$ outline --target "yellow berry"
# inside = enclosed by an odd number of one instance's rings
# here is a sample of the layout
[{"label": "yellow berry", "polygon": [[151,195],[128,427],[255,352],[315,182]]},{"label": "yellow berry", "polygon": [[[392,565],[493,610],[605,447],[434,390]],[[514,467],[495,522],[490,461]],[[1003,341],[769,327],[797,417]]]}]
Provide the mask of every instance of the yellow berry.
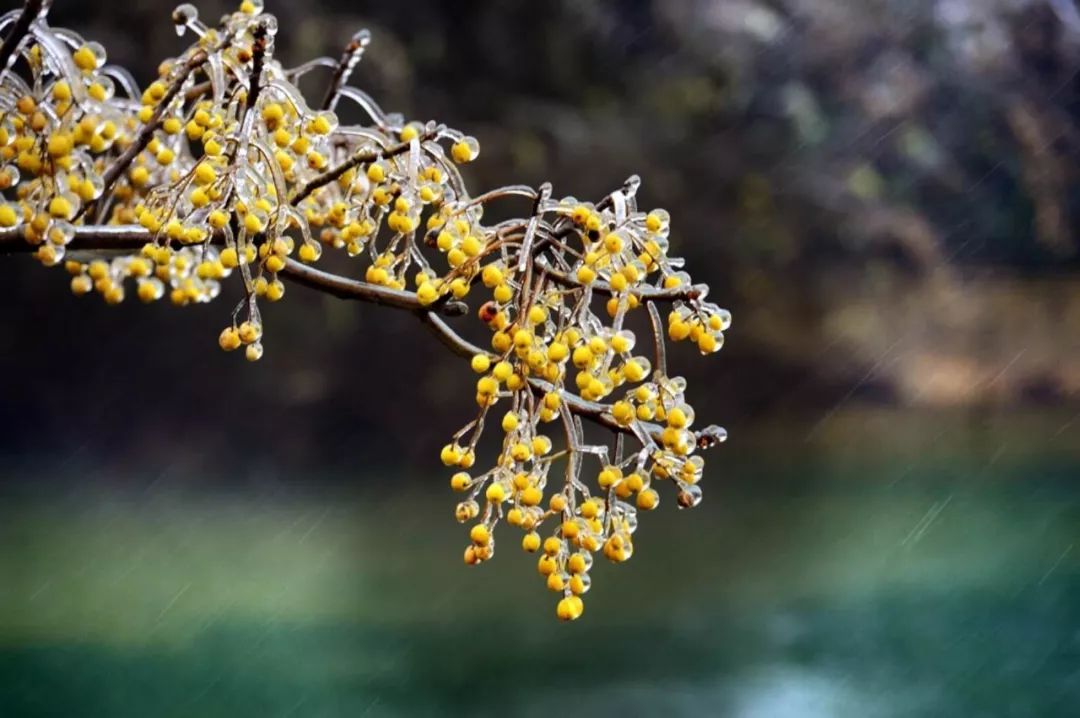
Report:
[{"label": "yellow berry", "polygon": [[212,165],[205,161],[197,165],[194,174],[194,179],[197,184],[202,185],[207,185],[213,182],[218,175]]},{"label": "yellow berry", "polygon": [[490,540],[490,533],[487,528],[487,527],[482,524],[476,524],[470,531],[470,538],[475,545],[486,546]]},{"label": "yellow berry", "polygon": [[385,171],[381,164],[373,164],[368,167],[367,172],[368,179],[372,182],[379,183],[385,179]]},{"label": "yellow berry", "polygon": [[523,505],[531,507],[539,505],[542,500],[542,493],[539,488],[530,486],[523,490],[520,495],[520,500]]},{"label": "yellow berry", "polygon": [[483,248],[483,244],[480,239],[472,235],[468,235],[462,242],[461,249],[468,257],[474,257],[480,254]]},{"label": "yellow berry", "polygon": [[258,324],[249,321],[245,321],[238,327],[238,334],[241,340],[245,344],[251,344],[258,340],[261,335],[261,328]]},{"label": "yellow berry", "polygon": [[579,596],[573,595],[564,598],[559,601],[556,612],[559,619],[565,621],[570,621],[575,620],[581,616],[583,611],[583,603]]},{"label": "yellow berry", "polygon": [[577,574],[584,573],[587,569],[587,561],[584,555],[580,553],[572,554],[567,561],[567,571],[573,574]]},{"label": "yellow berry", "polygon": [[275,253],[265,259],[264,264],[265,268],[269,271],[275,273],[282,271],[286,264],[285,259]]},{"label": "yellow berry", "polygon": [[475,159],[478,153],[479,147],[474,138],[465,138],[453,144],[451,148],[451,155],[454,161],[460,164],[469,162]]},{"label": "yellow berry", "polygon": [[534,454],[543,456],[549,453],[552,447],[551,440],[545,436],[535,436],[532,441],[531,447]]},{"label": "yellow berry", "polygon": [[263,231],[264,227],[262,220],[258,216],[251,212],[248,212],[244,218],[244,227],[249,234],[257,234]]},{"label": "yellow berry", "polygon": [[625,401],[618,401],[613,404],[611,412],[617,423],[624,426],[630,424],[634,415],[634,410],[631,404]]},{"label": "yellow berry", "polygon": [[[218,230],[222,229],[229,223],[229,215],[224,210],[217,209],[210,212],[208,216],[208,221],[211,227]],[[235,249],[232,249],[233,255],[235,257]]]},{"label": "yellow berry", "polygon": [[19,221],[19,214],[14,206],[10,204],[0,205],[0,226],[5,227],[14,227]]},{"label": "yellow berry", "polygon": [[49,137],[47,144],[47,151],[49,155],[55,158],[64,156],[70,153],[74,145],[73,137],[67,133],[57,133]]},{"label": "yellow berry", "polygon": [[462,492],[467,489],[471,482],[470,475],[466,472],[456,472],[451,478],[451,488],[455,491]]},{"label": "yellow berry", "polygon": [[317,134],[324,135],[330,132],[332,128],[332,124],[325,115],[320,114],[314,118],[310,126],[312,131]]},{"label": "yellow berry", "polygon": [[279,280],[276,279],[268,283],[265,293],[267,299],[272,302],[279,301],[283,296],[285,292],[284,284]]},{"label": "yellow berry", "polygon": [[639,360],[632,360],[625,363],[623,368],[626,379],[631,382],[637,382],[643,380],[645,376],[645,369]]},{"label": "yellow berry", "polygon": [[460,448],[454,445],[448,444],[443,447],[440,454],[440,459],[446,466],[457,465],[461,458]]},{"label": "yellow berry", "polygon": [[637,498],[637,507],[643,510],[651,510],[655,508],[659,501],[659,497],[655,490],[650,489],[646,489],[639,492]]},{"label": "yellow berry", "polygon": [[133,185],[137,187],[141,187],[149,181],[149,172],[145,166],[138,166],[133,169],[130,174],[130,179]]},{"label": "yellow berry", "polygon": [[86,294],[92,290],[92,281],[89,276],[81,274],[78,275],[73,277],[70,285],[73,293],[80,296]]},{"label": "yellow berry", "polygon": [[432,282],[426,281],[416,290],[417,298],[421,305],[428,306],[436,301],[439,296],[438,290]]},{"label": "yellow berry", "polygon": [[550,361],[556,362],[560,362],[566,359],[569,354],[569,348],[565,343],[559,342],[554,342],[548,346],[547,356]]},{"label": "yellow berry", "polygon": [[98,63],[98,58],[88,46],[83,45],[73,53],[72,58],[76,66],[81,70],[85,72],[95,69]]},{"label": "yellow berry", "polygon": [[222,349],[226,351],[232,351],[238,348],[242,342],[238,330],[234,327],[229,326],[224,329],[219,336],[219,344]]},{"label": "yellow berry", "polygon": [[501,284],[503,279],[503,274],[500,268],[493,264],[489,264],[483,269],[481,278],[485,286],[489,288],[493,288]]},{"label": "yellow berry", "polygon": [[49,214],[55,218],[64,219],[69,219],[73,211],[71,204],[65,197],[53,197],[50,201],[48,207]]}]

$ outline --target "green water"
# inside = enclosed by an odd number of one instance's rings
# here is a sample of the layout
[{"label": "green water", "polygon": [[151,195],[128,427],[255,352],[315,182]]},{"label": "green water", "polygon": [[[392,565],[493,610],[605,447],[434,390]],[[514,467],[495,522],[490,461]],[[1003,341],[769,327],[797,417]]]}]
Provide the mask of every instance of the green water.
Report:
[{"label": "green water", "polygon": [[1080,462],[1038,455],[991,461],[992,455],[844,463],[817,458],[771,462],[731,451],[698,509],[678,513],[670,500],[642,520],[633,560],[623,566],[598,565],[582,620],[565,626],[553,620],[554,600],[512,538],[505,539],[491,563],[470,569],[459,562],[466,534],[449,516],[453,501],[439,476],[427,492],[413,483],[400,490],[346,491],[301,477],[283,489],[189,489],[180,479],[108,490],[63,482],[10,489],[0,512],[0,716],[315,716],[482,715],[951,716],[1076,716],[1080,709]]}]

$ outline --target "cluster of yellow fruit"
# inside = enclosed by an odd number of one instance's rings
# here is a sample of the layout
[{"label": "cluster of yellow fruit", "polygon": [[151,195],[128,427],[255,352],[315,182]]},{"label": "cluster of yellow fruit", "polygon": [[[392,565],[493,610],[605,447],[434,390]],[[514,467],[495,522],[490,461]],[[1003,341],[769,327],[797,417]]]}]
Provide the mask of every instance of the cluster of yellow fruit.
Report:
[{"label": "cluster of yellow fruit", "polygon": [[[412,241],[426,207],[443,207],[466,193],[454,164],[473,160],[480,150],[475,139],[435,123],[421,124],[386,114],[361,91],[342,86],[334,97],[354,98],[371,117],[370,126],[340,126],[333,110],[311,108],[295,84],[302,73],[332,61],[317,61],[290,71],[272,58],[276,19],[262,13],[261,2],[246,1],[217,27],[207,27],[189,4],[178,7],[173,16],[178,32],[195,34],[195,42],[178,56],[160,64],[159,77],[140,94],[124,71],[104,67],[104,50],[66,30],[54,30],[39,18],[16,53],[23,61],[4,73],[0,101],[0,188],[14,197],[0,205],[0,228],[19,228],[46,265],[60,264],[78,226],[142,226],[149,240],[144,247],[109,261],[68,261],[76,294],[95,287],[110,304],[124,299],[124,278],[136,280],[139,298],[150,301],[166,295],[177,305],[211,299],[219,293],[218,281],[238,268],[245,296],[229,328],[237,331],[240,318],[260,325],[257,299],[280,300],[285,288],[278,276],[294,258],[308,264],[319,260],[324,246],[343,248],[353,257],[368,249],[373,257],[366,279],[374,284],[403,290],[411,265],[432,272]],[[392,237],[378,248],[375,241],[383,226]],[[247,351],[248,359],[261,357],[261,351]]]},{"label": "cluster of yellow fruit", "polygon": [[102,192],[101,162],[132,132],[137,120],[120,107],[124,103],[116,98],[117,81],[127,89],[131,86],[125,75],[118,74],[116,80],[104,71],[105,52],[99,44],[85,41],[73,33],[55,34],[42,24],[32,25],[21,58],[31,79],[30,83],[10,68],[16,58],[12,53],[0,87],[0,191],[13,200],[0,204],[0,228],[22,227],[25,240],[36,247],[36,256],[49,267],[61,262],[74,235],[73,219]]},{"label": "cluster of yellow fruit", "polygon": [[[567,621],[581,615],[595,551],[618,563],[631,557],[638,510],[653,510],[660,501],[652,480],[673,480],[678,507],[693,507],[701,501],[699,482],[704,464],[692,426],[695,416],[685,397],[686,381],[666,376],[663,329],[653,322],[654,361],[638,353],[637,335],[627,327],[637,309],[660,300],[672,302],[668,334],[674,339],[693,338],[703,355],[718,350],[731,320],[728,312],[704,301],[707,288],[693,285],[677,259],[668,256],[669,216],[662,210],[638,211],[635,198],[639,183],[635,177],[598,204],[548,199],[546,187],[536,194],[533,216],[483,227],[476,212],[433,216],[434,243],[445,255],[450,268],[442,277],[418,277],[417,297],[426,306],[448,296],[461,300],[476,282],[492,292],[479,311],[491,331],[491,350],[473,355],[478,413],[442,450],[442,462],[457,469],[451,478],[451,489],[468,494],[455,510],[459,522],[474,522],[464,557],[466,564],[481,563],[494,555],[496,524],[502,520],[523,530],[522,549],[541,553],[537,566],[549,589],[562,595],[556,614]],[[580,421],[571,415],[573,408],[597,414],[618,432],[636,438],[641,448],[624,458],[621,448],[586,445]],[[497,420],[503,432],[501,451],[490,469],[470,473],[484,427]],[[561,418],[567,446],[556,453],[546,426]],[[582,460],[591,453],[600,464],[594,485],[582,481]],[[564,457],[568,463],[565,479],[554,490],[549,486],[552,464]],[[625,385],[625,398],[609,404],[599,403]],[[596,296],[607,297],[600,315],[593,310]],[[509,407],[501,413],[494,408],[502,401]]]},{"label": "cluster of yellow fruit", "polygon": [[[214,28],[201,23],[193,6],[181,5],[172,15],[178,31],[196,36],[184,53],[159,65],[159,77],[140,93],[123,71],[103,68],[104,51],[70,32],[50,29],[41,13],[12,49],[0,88],[0,229],[20,232],[46,265],[65,264],[76,295],[96,290],[109,304],[122,301],[129,281],[143,302],[167,296],[176,305],[210,301],[236,269],[244,294],[218,339],[221,348],[257,361],[263,354],[263,325],[258,300],[277,301],[285,294],[283,275],[310,279],[315,271],[296,264],[318,262],[325,247],[366,259],[363,282],[338,279],[426,317],[482,286],[481,322],[490,332],[490,350],[472,346],[441,321],[435,325],[459,352],[472,355],[478,412],[441,451],[442,462],[455,468],[450,486],[465,495],[455,510],[459,521],[472,523],[465,561],[476,565],[494,556],[496,524],[503,519],[524,531],[523,550],[541,553],[537,566],[549,589],[561,594],[556,614],[567,621],[581,615],[595,552],[617,563],[631,558],[638,514],[660,503],[652,481],[672,480],[680,508],[698,504],[703,461],[694,451],[724,437],[715,427],[695,432],[684,379],[668,377],[665,341],[690,339],[704,355],[719,350],[732,317],[707,299],[707,286],[693,284],[680,259],[669,256],[670,218],[665,210],[638,211],[636,176],[597,203],[551,198],[551,188],[507,187],[472,196],[456,167],[479,156],[478,141],[440,124],[411,122],[387,112],[346,82],[369,37],[357,34],[340,61],[321,59],[288,70],[273,58],[276,23],[255,0],[246,0]],[[487,225],[482,220],[487,204],[515,195],[533,201],[530,216]],[[335,69],[321,106],[311,108],[296,86],[301,75],[321,66]],[[483,429],[495,421],[502,430],[501,450],[491,469],[474,471]],[[371,120],[365,125],[342,125],[333,111],[341,100],[355,101]],[[585,442],[583,415],[615,432],[615,447]],[[82,234],[99,242],[89,255],[67,249]],[[596,461],[595,483],[583,480],[583,463]],[[566,469],[556,487],[550,470],[561,461]],[[670,304],[666,333],[656,304]],[[12,23],[17,13],[0,18],[0,29]],[[626,452],[627,437],[639,446]]]}]

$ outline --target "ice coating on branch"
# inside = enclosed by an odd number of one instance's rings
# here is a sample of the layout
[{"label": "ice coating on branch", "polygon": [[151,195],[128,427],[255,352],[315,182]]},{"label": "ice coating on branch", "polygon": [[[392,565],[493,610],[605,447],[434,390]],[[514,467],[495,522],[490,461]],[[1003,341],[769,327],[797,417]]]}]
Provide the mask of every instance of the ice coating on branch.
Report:
[{"label": "ice coating on branch", "polygon": [[[478,139],[438,123],[384,112],[368,94],[345,84],[371,39],[366,30],[354,35],[339,60],[319,59],[288,71],[273,57],[277,19],[262,13],[262,3],[248,0],[213,28],[202,23],[193,5],[179,5],[171,16],[178,32],[193,44],[158,66],[158,78],[140,93],[125,70],[107,67],[104,48],[35,17],[11,56],[23,70],[4,73],[0,96],[0,232],[21,234],[43,264],[65,266],[75,294],[97,294],[113,305],[132,291],[145,303],[164,298],[179,306],[213,301],[231,279],[244,294],[218,338],[220,347],[257,362],[266,351],[262,304],[283,299],[286,276],[348,283],[348,289],[408,308],[433,326],[456,352],[468,354],[476,377],[474,415],[441,451],[454,490],[464,494],[454,513],[471,526],[464,561],[472,565],[491,559],[502,522],[522,531],[521,548],[539,554],[538,569],[549,589],[561,595],[556,612],[563,620],[581,616],[595,552],[619,563],[632,556],[639,512],[654,509],[667,482],[679,508],[693,507],[701,500],[702,450],[727,439],[720,427],[700,427],[683,378],[668,376],[666,341],[688,341],[703,355],[719,350],[732,320],[670,255],[671,218],[665,210],[639,210],[637,175],[596,203],[554,195],[554,185],[505,187],[473,195],[458,169],[480,156]],[[473,347],[433,315],[467,301],[490,338],[486,347]],[[125,253],[68,256],[68,247],[85,235],[110,236],[109,229],[145,240]],[[360,282],[303,268],[319,261],[328,250],[356,258]],[[294,83],[298,75],[329,68],[327,94],[311,105]],[[334,110],[341,97],[361,105],[369,117],[364,124],[342,126]],[[524,217],[485,224],[485,208],[492,202],[518,203]],[[489,461],[478,462],[477,450],[484,431],[501,432],[501,450]],[[614,432],[615,445],[591,443],[582,426],[583,415]],[[630,327],[640,313],[652,329],[644,336]],[[11,26],[19,16],[10,13],[1,22]]]}]

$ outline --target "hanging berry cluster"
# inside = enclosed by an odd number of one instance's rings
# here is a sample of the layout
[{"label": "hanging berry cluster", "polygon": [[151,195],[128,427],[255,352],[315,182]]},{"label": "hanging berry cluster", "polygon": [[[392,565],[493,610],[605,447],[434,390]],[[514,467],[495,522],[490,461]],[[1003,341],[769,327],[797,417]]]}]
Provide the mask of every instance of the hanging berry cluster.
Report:
[{"label": "hanging berry cluster", "polygon": [[[285,277],[338,294],[412,310],[452,349],[472,361],[477,412],[440,452],[453,490],[464,494],[455,516],[470,527],[464,562],[478,565],[494,556],[496,526],[503,521],[522,530],[521,548],[539,554],[538,569],[549,589],[560,595],[556,614],[567,621],[581,615],[595,553],[617,563],[631,558],[639,513],[659,505],[659,483],[669,482],[679,507],[694,507],[701,499],[702,450],[726,438],[720,427],[696,428],[684,378],[668,376],[665,341],[691,341],[703,355],[720,350],[731,319],[669,254],[670,216],[663,210],[639,211],[636,176],[598,202],[553,198],[551,186],[511,186],[471,196],[457,168],[480,153],[477,140],[435,122],[408,122],[347,83],[370,39],[366,31],[356,34],[339,60],[322,58],[288,69],[274,58],[275,19],[250,0],[211,28],[190,5],[180,5],[172,15],[178,33],[195,36],[185,52],[160,64],[157,79],[140,93],[128,72],[107,64],[103,47],[47,23],[47,3],[29,0],[24,8],[0,17],[0,191],[0,243],[17,240],[47,266],[64,265],[76,294],[98,293],[111,305],[122,301],[131,288],[142,302],[167,298],[178,306],[215,300],[224,281],[236,274],[244,295],[218,338],[221,348],[257,360],[263,355],[263,323],[258,305],[283,298]],[[441,317],[466,312],[465,300],[478,294],[477,314],[490,339],[488,348],[468,342]],[[533,210],[526,217],[489,224],[482,215],[490,202],[514,196],[527,198]],[[327,248],[361,261],[361,281],[313,269]],[[299,77],[322,67],[332,71],[328,91],[313,108],[295,86]],[[476,466],[481,437],[492,423],[501,434],[501,449],[491,462]],[[353,102],[367,116],[366,124],[340,124],[335,112],[340,102]],[[587,441],[583,418],[612,431],[614,445]],[[668,307],[666,327],[658,306]]]}]

